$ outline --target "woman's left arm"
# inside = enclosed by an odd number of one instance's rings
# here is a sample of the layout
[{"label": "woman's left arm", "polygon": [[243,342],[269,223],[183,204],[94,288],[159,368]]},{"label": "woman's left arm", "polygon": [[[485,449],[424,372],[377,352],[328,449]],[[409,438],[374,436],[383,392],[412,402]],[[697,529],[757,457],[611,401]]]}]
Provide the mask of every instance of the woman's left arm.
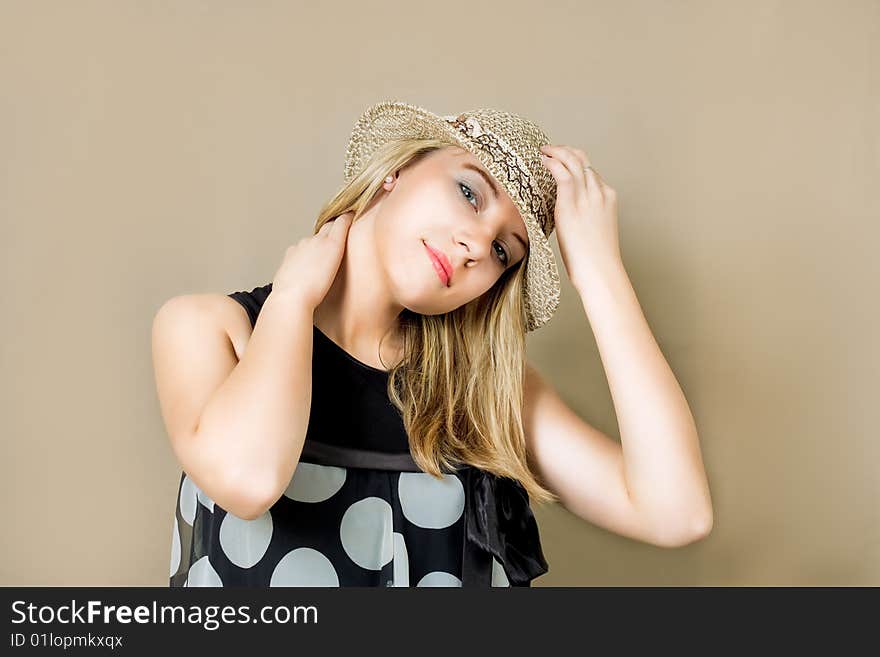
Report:
[{"label": "woman's left arm", "polygon": [[[699,436],[685,396],[650,330],[620,256],[617,226],[617,194],[596,173],[583,151],[565,146],[546,146],[541,149],[550,156],[541,158],[557,180],[556,226],[561,255],[568,274],[579,295],[596,339],[618,420],[626,486],[633,504],[644,518],[650,518],[659,526],[678,527],[695,535],[707,535],[713,524],[712,503],[699,445]],[[681,528],[683,518],[691,528]]]}]

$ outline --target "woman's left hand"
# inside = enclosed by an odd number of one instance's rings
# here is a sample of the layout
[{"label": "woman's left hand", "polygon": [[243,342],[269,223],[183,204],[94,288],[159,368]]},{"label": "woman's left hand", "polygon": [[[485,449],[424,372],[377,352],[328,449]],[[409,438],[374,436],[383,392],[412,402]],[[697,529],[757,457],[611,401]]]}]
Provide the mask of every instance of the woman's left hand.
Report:
[{"label": "woman's left hand", "polygon": [[617,209],[617,194],[592,168],[585,170],[591,164],[583,150],[563,145],[545,145],[540,148],[543,154],[542,161],[554,176],[557,186],[557,197],[554,212],[554,217],[561,257],[570,279],[576,284],[583,277],[593,275],[603,267],[621,262],[618,232]]}]

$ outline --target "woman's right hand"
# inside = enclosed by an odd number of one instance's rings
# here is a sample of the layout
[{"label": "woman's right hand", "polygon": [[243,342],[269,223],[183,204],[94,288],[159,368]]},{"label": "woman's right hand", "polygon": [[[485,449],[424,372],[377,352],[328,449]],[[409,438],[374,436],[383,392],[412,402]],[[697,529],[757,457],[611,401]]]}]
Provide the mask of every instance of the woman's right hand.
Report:
[{"label": "woman's right hand", "polygon": [[346,245],[348,230],[355,212],[349,211],[325,223],[314,235],[302,238],[296,243],[287,248],[282,263],[274,275],[272,293],[295,294],[311,308],[316,308],[327,294],[337,274]]}]

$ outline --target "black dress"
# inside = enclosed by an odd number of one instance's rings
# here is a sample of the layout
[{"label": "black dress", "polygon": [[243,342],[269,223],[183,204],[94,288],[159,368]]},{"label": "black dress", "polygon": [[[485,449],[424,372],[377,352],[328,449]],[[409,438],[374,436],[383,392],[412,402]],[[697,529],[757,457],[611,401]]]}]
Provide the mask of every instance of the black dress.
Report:
[{"label": "black dress", "polygon": [[[214,503],[184,471],[181,475],[172,533],[170,586],[530,586],[532,579],[548,571],[525,489],[517,482],[465,465],[438,479],[420,470],[412,458],[401,416],[387,396],[388,373],[357,360],[314,326],[312,406],[303,451],[289,486],[271,508],[254,520],[242,520]],[[246,292],[228,294],[244,306],[254,326],[272,283]]]}]

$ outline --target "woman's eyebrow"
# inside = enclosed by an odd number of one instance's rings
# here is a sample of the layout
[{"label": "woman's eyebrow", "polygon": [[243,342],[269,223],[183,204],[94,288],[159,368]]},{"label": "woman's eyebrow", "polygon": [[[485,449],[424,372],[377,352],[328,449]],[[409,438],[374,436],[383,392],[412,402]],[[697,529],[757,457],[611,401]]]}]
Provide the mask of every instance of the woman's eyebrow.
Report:
[{"label": "woman's eyebrow", "polygon": [[480,168],[470,163],[463,163],[462,165],[463,167],[474,171],[480,174],[483,178],[486,183],[491,189],[496,200],[497,200],[499,193],[496,184],[488,174]]}]

